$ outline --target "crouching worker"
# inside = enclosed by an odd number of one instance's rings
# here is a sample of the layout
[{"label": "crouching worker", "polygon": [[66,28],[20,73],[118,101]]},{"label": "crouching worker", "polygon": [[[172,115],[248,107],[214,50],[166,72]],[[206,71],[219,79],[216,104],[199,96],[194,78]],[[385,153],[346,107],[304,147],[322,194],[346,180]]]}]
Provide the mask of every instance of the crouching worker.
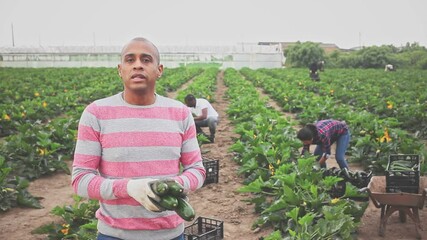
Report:
[{"label": "crouching worker", "polygon": [[322,168],[326,168],[326,161],[329,157],[331,153],[331,145],[336,142],[336,150],[335,157],[338,164],[341,169],[348,168],[348,164],[345,158],[345,154],[350,142],[350,132],[346,123],[344,122],[331,119],[318,121],[314,124],[308,124],[298,131],[297,138],[303,142],[304,146],[302,152],[303,156],[306,151],[309,151],[310,144],[316,144],[316,147],[314,151],[314,155],[317,156],[317,160]]},{"label": "crouching worker", "polygon": [[390,71],[395,71],[395,69],[393,65],[392,64],[389,64],[385,65],[385,67],[384,71],[387,71],[385,72]]},{"label": "crouching worker", "polygon": [[314,63],[310,64],[309,68],[310,74],[309,74],[311,79],[315,81],[320,81],[319,72],[319,67],[318,62],[312,62]]},{"label": "crouching worker", "polygon": [[164,211],[153,201],[159,198],[151,187],[151,183],[159,179],[176,181],[187,191],[193,191],[202,187],[206,176],[206,171],[203,165],[200,149],[197,141],[194,121],[188,108],[181,102],[159,95],[155,92],[157,79],[161,77],[163,70],[156,45],[144,38],[135,38],[124,46],[121,53],[121,60],[118,66],[118,74],[121,78],[124,90],[114,95],[97,100],[87,106],[83,112],[79,122],[77,139],[74,156],[72,175],[72,187],[79,196],[99,200],[100,207],[96,212],[98,235],[96,240],[116,240],[120,239],[133,240],[149,239],[154,240],[184,240],[184,219],[174,211]]},{"label": "crouching worker", "polygon": [[209,127],[210,134],[208,137],[211,143],[214,143],[215,136],[217,124],[218,124],[219,116],[217,112],[209,102],[208,100],[201,98],[196,98],[191,93],[185,97],[185,104],[190,108],[193,115],[196,127],[197,133],[206,135],[201,128],[204,127]]}]

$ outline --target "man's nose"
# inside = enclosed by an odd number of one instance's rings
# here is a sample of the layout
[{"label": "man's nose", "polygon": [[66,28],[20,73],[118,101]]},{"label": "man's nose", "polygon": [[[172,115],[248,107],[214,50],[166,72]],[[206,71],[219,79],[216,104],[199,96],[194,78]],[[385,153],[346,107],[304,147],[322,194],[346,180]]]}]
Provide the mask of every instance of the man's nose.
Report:
[{"label": "man's nose", "polygon": [[143,64],[141,60],[137,59],[134,64],[134,68],[137,69],[143,69]]}]

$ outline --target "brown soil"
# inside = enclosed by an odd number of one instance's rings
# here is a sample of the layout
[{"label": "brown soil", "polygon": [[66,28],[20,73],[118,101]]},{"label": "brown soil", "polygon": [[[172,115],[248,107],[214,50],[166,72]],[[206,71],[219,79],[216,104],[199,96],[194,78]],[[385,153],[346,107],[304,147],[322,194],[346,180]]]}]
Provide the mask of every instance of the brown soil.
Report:
[{"label": "brown soil", "polygon": [[[226,90],[220,73],[218,77],[218,87],[215,97],[216,101],[213,105],[221,117],[216,136],[215,143],[202,145],[201,149],[205,158],[219,160],[219,182],[207,185],[189,194],[190,201],[199,216],[224,221],[224,239],[249,240],[255,240],[270,233],[273,229],[252,230],[251,226],[257,218],[253,205],[249,205],[242,200],[250,198],[249,194],[238,193],[237,189],[242,186],[243,178],[237,175],[238,166],[233,160],[233,154],[227,151],[237,137],[233,130],[233,126],[227,118],[225,112],[228,106],[228,102],[224,94]],[[60,219],[54,216],[50,212],[54,207],[73,204],[72,196],[73,192],[70,185],[70,175],[57,174],[52,176],[41,178],[31,183],[29,190],[34,196],[43,197],[41,204],[45,207],[41,209],[31,209],[15,208],[0,214],[0,239],[32,240],[47,239],[42,235],[31,235],[31,231],[40,226]],[[385,237],[378,237],[380,218],[380,209],[375,207],[371,201],[362,219],[358,232],[358,239],[362,240],[383,239],[416,239],[415,223],[408,217],[406,223],[400,222],[398,213],[394,213],[388,220],[387,228],[385,232]],[[424,207],[420,212],[421,222],[425,229],[427,222],[427,212]],[[422,238],[427,239],[427,229],[421,232]],[[327,161],[329,166],[336,166],[333,159]],[[272,101],[271,105],[280,110],[279,106]],[[293,115],[283,114],[288,118]],[[350,168],[358,168],[351,164]],[[188,221],[187,225],[192,224]]]}]

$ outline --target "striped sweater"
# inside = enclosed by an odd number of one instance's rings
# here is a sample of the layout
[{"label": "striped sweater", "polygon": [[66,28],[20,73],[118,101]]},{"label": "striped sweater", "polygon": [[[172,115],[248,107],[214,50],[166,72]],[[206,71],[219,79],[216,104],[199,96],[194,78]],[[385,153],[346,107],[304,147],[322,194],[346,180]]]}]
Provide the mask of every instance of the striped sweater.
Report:
[{"label": "striped sweater", "polygon": [[[75,192],[81,196],[99,200],[101,206],[96,213],[98,220],[98,230],[104,234],[123,239],[171,239],[181,234],[184,229],[183,220],[173,211],[166,211],[158,213],[148,211],[127,194],[127,182],[133,178],[173,178],[183,185],[185,189],[196,190],[202,186],[205,178],[205,172],[196,136],[194,121],[189,110],[185,105],[178,101],[157,95],[154,105],[142,106],[131,105],[125,102],[121,93],[113,96],[98,100],[87,106],[80,119],[72,172],[72,185]],[[183,167],[183,171],[180,175],[180,162]]]}]

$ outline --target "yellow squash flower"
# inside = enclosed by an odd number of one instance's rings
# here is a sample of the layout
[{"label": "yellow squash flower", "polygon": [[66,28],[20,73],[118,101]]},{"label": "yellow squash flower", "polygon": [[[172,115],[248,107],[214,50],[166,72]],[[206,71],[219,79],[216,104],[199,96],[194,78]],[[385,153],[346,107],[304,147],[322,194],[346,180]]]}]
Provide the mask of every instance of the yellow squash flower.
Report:
[{"label": "yellow squash flower", "polygon": [[69,229],[67,228],[63,228],[65,229],[61,229],[61,231],[64,235],[68,235]]},{"label": "yellow squash flower", "polygon": [[46,155],[48,151],[46,150],[48,149],[44,148],[42,149],[38,148],[39,155],[42,156]]},{"label": "yellow squash flower", "polygon": [[11,117],[7,114],[5,114],[3,118],[4,120],[9,121],[11,120]]},{"label": "yellow squash flower", "polygon": [[275,170],[273,165],[270,163],[269,165],[269,169],[271,173],[271,175],[274,175]]},{"label": "yellow squash flower", "polygon": [[381,138],[377,138],[378,141],[381,142],[391,142],[392,140],[392,139],[389,135],[387,127],[386,129],[385,127],[384,134]]},{"label": "yellow squash flower", "polygon": [[63,224],[62,227],[63,225],[63,229],[61,231],[64,235],[68,235],[69,231],[69,229],[70,225],[68,224]]},{"label": "yellow squash flower", "polygon": [[384,133],[384,137],[383,137],[386,142],[390,142],[392,140],[390,136],[389,135],[388,130],[389,129],[385,128]]}]

